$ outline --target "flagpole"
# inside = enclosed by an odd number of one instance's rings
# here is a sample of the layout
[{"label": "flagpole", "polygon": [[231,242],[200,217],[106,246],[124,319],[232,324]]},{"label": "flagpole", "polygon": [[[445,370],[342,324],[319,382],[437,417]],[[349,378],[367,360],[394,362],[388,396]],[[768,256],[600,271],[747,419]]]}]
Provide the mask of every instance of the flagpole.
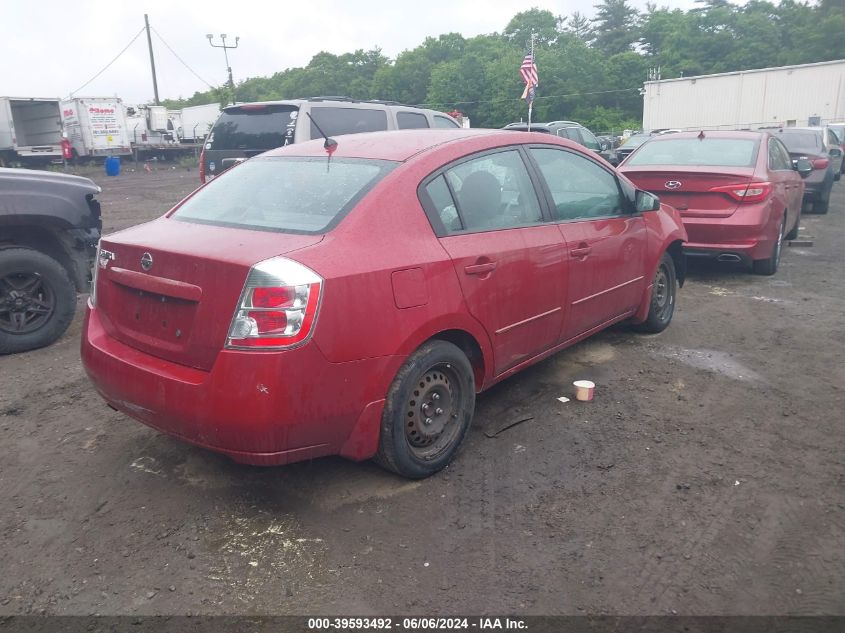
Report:
[{"label": "flagpole", "polygon": [[[531,85],[529,88],[528,114],[528,124],[527,131],[530,132],[531,130],[532,110],[533,106],[533,100],[530,96]],[[532,29],[531,36],[531,55],[532,63],[536,63],[534,55],[534,33]]]}]

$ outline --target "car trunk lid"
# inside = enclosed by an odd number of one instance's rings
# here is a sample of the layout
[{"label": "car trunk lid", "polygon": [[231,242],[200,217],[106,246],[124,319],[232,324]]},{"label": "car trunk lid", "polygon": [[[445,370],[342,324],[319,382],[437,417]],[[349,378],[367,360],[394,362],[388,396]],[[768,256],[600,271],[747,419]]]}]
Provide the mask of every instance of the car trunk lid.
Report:
[{"label": "car trunk lid", "polygon": [[323,235],[306,235],[211,226],[163,218],[102,239],[97,279],[96,304],[107,333],[127,345],[159,358],[204,370],[211,368],[218,353],[223,347],[248,272],[256,262],[313,245],[321,241]]},{"label": "car trunk lid", "polygon": [[671,205],[679,211],[682,217],[700,217],[721,218],[730,217],[741,204],[725,192],[712,191],[715,188],[735,185],[741,187],[750,183],[754,175],[754,169],[734,167],[726,168],[709,167],[704,171],[685,171],[669,168],[655,170],[653,166],[628,167],[624,173],[637,187],[658,195],[661,201]]}]

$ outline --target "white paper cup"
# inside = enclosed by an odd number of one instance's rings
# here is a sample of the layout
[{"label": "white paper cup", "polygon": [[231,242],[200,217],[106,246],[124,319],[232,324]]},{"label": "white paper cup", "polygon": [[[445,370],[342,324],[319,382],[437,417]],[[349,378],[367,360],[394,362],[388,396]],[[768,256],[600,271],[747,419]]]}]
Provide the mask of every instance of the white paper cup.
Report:
[{"label": "white paper cup", "polygon": [[578,401],[590,401],[593,399],[595,384],[591,381],[584,380],[574,381],[573,385],[576,389],[575,396]]}]

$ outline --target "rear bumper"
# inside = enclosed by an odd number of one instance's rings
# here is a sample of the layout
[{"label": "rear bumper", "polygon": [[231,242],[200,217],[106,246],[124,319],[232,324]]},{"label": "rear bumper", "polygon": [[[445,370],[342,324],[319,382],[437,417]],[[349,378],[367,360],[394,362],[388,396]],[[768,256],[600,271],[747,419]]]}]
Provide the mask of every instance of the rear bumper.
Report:
[{"label": "rear bumper", "polygon": [[728,218],[681,217],[689,238],[684,247],[684,251],[688,256],[714,258],[723,261],[742,261],[748,263],[754,260],[764,259],[770,257],[777,235],[779,218],[770,218],[769,202],[759,205],[750,205],[742,207]]},{"label": "rear bumper", "polygon": [[220,351],[211,371],[204,371],[169,362],[134,349],[107,335],[95,310],[87,308],[81,348],[83,364],[96,389],[111,406],[157,430],[202,447],[225,454],[237,462],[259,465],[278,465],[336,453],[357,460],[370,458],[376,451],[384,396],[401,358],[393,356],[365,359],[344,363],[329,363],[313,342],[297,349],[276,353]]}]

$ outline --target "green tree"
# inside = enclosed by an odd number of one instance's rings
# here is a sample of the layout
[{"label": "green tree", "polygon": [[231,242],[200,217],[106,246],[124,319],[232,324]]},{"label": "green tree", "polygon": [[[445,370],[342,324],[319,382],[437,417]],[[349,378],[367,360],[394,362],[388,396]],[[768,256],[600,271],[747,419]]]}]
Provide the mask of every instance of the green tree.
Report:
[{"label": "green tree", "polygon": [[609,55],[625,52],[631,50],[633,45],[638,39],[638,12],[628,4],[626,0],[605,0],[600,4],[594,5],[597,10],[596,16],[593,21],[595,36],[593,44],[596,48]]}]

